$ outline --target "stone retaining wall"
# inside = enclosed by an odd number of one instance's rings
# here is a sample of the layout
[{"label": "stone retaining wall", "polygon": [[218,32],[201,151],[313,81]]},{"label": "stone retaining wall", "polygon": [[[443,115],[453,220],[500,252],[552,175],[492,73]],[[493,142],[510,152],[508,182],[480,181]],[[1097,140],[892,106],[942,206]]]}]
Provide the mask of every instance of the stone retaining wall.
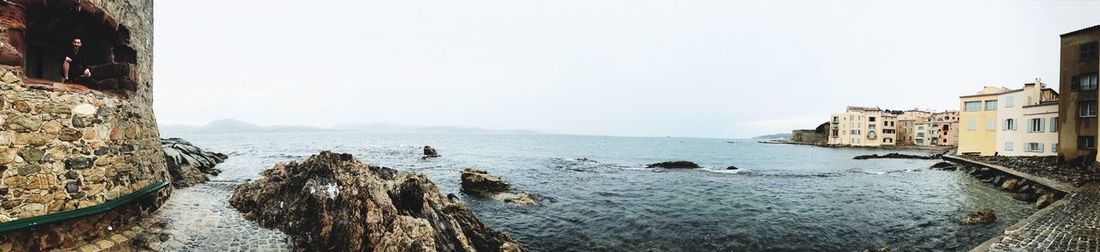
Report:
[{"label": "stone retaining wall", "polygon": [[[0,172],[0,223],[92,206],[132,193],[156,182],[170,180],[165,163],[152,110],[152,1],[134,0],[83,0],[49,1],[52,6],[67,6],[103,19],[102,23],[126,36],[115,48],[129,49],[123,55],[136,54],[121,72],[135,83],[130,91],[106,92],[77,88],[65,88],[59,85],[28,85],[21,65],[26,49],[22,44],[22,32],[25,27],[23,9],[44,1],[0,1],[0,56]],[[100,238],[114,230],[123,228],[159,206],[171,192],[171,188],[165,188],[148,198],[105,214],[39,227],[33,230],[0,235],[0,251],[6,248],[25,251],[61,248]]]}]

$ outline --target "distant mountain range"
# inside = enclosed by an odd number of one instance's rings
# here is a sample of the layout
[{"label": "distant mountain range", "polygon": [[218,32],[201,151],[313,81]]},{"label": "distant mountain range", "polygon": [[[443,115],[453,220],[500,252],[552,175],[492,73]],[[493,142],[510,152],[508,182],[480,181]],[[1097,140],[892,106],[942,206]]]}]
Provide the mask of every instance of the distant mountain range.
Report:
[{"label": "distant mountain range", "polygon": [[357,131],[375,133],[416,133],[439,134],[539,134],[539,132],[523,130],[494,130],[471,127],[427,126],[414,126],[385,123],[353,124],[345,124],[329,128],[320,127],[284,125],[261,126],[233,119],[224,119],[211,122],[201,126],[172,124],[174,125],[160,125],[159,128],[162,135],[188,134],[211,134],[234,133],[275,132],[311,132],[334,131]]},{"label": "distant mountain range", "polygon": [[779,139],[790,139],[792,135],[791,133],[779,133],[775,134],[765,135],[754,137],[751,139],[760,139],[764,140]]}]

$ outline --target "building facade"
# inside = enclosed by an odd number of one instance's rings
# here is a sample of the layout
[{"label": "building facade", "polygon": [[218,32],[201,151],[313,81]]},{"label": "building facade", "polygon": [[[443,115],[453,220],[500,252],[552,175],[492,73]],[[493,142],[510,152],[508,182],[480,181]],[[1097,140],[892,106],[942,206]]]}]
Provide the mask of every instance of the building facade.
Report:
[{"label": "building facade", "polygon": [[1023,88],[1002,93],[997,97],[1000,102],[997,112],[999,127],[997,134],[997,154],[1007,156],[1044,156],[1057,155],[1055,149],[1058,143],[1057,122],[1058,113],[1057,102],[1057,93],[1040,82],[1031,83],[1025,84]]},{"label": "building facade", "polygon": [[830,125],[828,144],[832,145],[855,146],[872,146],[894,145],[896,140],[896,118],[892,115],[884,114],[882,109],[867,107],[849,106],[844,112],[832,114],[829,121]]},{"label": "building facade", "polygon": [[959,124],[963,128],[959,130],[959,141],[957,153],[964,154],[993,155],[996,153],[996,136],[998,127],[997,118],[998,101],[997,98],[1000,94],[1011,91],[1007,88],[986,86],[975,95],[960,96],[959,119]]},{"label": "building facade", "polygon": [[935,113],[932,116],[932,125],[935,129],[935,135],[932,140],[934,145],[945,146],[957,146],[958,142],[958,111],[947,111],[943,112]]},{"label": "building facade", "polygon": [[1098,41],[1100,41],[1100,25],[1061,34],[1059,88],[1062,92],[1059,96],[1058,111],[1059,137],[1058,154],[1068,159],[1076,159],[1082,157],[1095,158],[1096,148],[1096,137],[1098,133],[1097,120],[1096,116],[1098,95],[1097,88],[1097,74],[1100,70],[1098,62]]}]

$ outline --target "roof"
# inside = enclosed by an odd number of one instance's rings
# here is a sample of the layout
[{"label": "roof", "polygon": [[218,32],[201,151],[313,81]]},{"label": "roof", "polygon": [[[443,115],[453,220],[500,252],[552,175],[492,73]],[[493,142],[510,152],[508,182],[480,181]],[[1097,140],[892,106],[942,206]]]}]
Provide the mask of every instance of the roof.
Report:
[{"label": "roof", "polygon": [[1060,35],[1060,37],[1064,37],[1074,35],[1081,33],[1097,30],[1100,30],[1100,25],[1095,25],[1090,27],[1089,27],[1070,32]]},{"label": "roof", "polygon": [[960,98],[969,98],[974,97],[991,96],[1004,94],[1023,91],[1023,89],[1018,89],[1012,90],[1002,87],[991,87],[987,86],[981,91],[977,94],[973,95],[968,95],[960,96]]}]

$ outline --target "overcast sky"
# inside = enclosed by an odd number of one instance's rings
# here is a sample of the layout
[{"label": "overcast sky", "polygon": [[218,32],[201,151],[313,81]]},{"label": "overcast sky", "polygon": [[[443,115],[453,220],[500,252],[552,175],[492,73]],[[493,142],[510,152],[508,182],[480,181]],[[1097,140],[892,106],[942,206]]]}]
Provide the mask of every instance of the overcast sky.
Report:
[{"label": "overcast sky", "polygon": [[154,100],[157,119],[162,124],[201,124],[228,117],[258,124],[332,126],[341,124],[382,122],[429,126],[463,126],[496,129],[524,129],[556,133],[643,136],[747,137],[813,127],[850,104],[899,109],[957,109],[958,96],[977,92],[984,84],[1017,88],[1037,77],[1057,88],[1059,34],[1100,23],[1100,1],[819,1],[760,1],[518,0],[416,1],[256,0],[252,1],[194,0],[155,2]]}]

